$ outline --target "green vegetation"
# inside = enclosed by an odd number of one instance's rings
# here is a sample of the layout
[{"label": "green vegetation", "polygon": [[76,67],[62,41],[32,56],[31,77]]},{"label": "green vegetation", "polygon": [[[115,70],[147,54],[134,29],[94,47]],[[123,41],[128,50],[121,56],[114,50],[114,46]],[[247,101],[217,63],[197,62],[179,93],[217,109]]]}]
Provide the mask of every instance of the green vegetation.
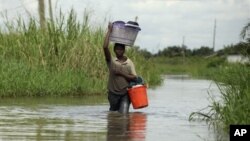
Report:
[{"label": "green vegetation", "polygon": [[222,126],[226,130],[228,130],[230,124],[249,124],[250,122],[250,102],[249,104],[250,98],[250,70],[249,66],[238,64],[233,64],[235,65],[230,65],[225,68],[220,70],[214,77],[214,79],[217,83],[221,92],[222,96],[222,103],[215,100],[212,104],[212,108],[213,112],[209,116],[213,119],[212,122],[215,122],[216,126]]},{"label": "green vegetation", "polygon": [[202,57],[185,57],[187,58],[179,57],[154,57],[156,58],[152,58],[152,60],[157,66],[161,73],[166,74],[187,74],[193,77],[198,78],[205,78],[210,79],[213,74],[213,72],[217,70],[221,65],[226,64],[225,58],[217,57],[206,58]]},{"label": "green vegetation", "polygon": [[[108,71],[104,58],[102,47],[105,31],[102,26],[90,26],[89,20],[90,16],[86,13],[81,24],[77,19],[73,9],[67,18],[62,14],[54,22],[46,21],[45,27],[41,29],[35,19],[31,18],[27,24],[21,18],[15,22],[7,21],[6,26],[0,30],[0,97],[20,97],[57,96],[76,96],[105,94],[107,81]],[[235,45],[226,46],[223,50],[215,52],[210,47],[201,47],[200,49],[190,50],[185,47],[174,46],[166,48],[154,55],[145,50],[141,50],[135,47],[127,48],[127,56],[133,60],[138,74],[142,76],[151,87],[161,83],[161,74],[188,74],[195,77],[210,79],[215,80],[222,93],[222,102],[214,101],[209,107],[211,112],[207,113],[201,113],[204,117],[217,126],[228,130],[230,124],[250,124],[250,87],[250,73],[249,64],[230,64],[225,61],[225,55],[239,53],[249,57],[250,39],[246,41]]]},{"label": "green vegetation", "polygon": [[[230,123],[231,124],[250,124],[250,80],[250,62],[244,64],[240,63],[228,63],[226,60],[227,55],[241,55],[249,59],[250,57],[250,37],[243,42],[238,43],[234,45],[230,45],[226,46],[222,49],[216,52],[211,49],[206,47],[202,47],[199,49],[190,50],[185,47],[175,46],[168,47],[160,51],[155,55],[150,54],[144,50],[141,50],[141,53],[146,57],[151,59],[156,64],[158,69],[163,73],[170,74],[187,74],[194,77],[199,78],[203,78],[207,79],[214,80],[218,87],[221,93],[221,101],[216,101],[212,96],[212,101],[206,110],[210,111],[205,113],[201,111],[191,113],[190,119],[194,119],[196,115],[200,116],[211,124],[215,127],[220,130],[222,128],[228,133]],[[249,24],[242,30],[247,30],[250,23]],[[242,36],[245,37],[245,33],[243,36],[244,31],[241,32]]]},{"label": "green vegetation", "polygon": [[218,60],[207,64],[207,70],[203,71],[203,75],[210,79],[215,81],[221,93],[221,99],[222,100],[218,101],[211,96],[212,103],[208,107],[209,112],[204,113],[201,111],[192,113],[190,116],[190,119],[193,119],[195,115],[200,116],[211,124],[215,127],[220,130],[222,127],[227,133],[230,124],[249,124],[250,122],[249,115],[250,117],[250,102],[249,104],[250,96],[250,66],[244,64],[234,63],[236,64],[231,64]]},{"label": "green vegetation", "polygon": [[[249,63],[243,64],[239,63],[230,64],[224,65],[217,70],[211,77],[217,84],[219,88],[222,95],[222,102],[214,101],[211,105],[211,112],[207,114],[209,115],[209,120],[217,127],[224,128],[225,131],[229,131],[229,124],[250,124],[250,102],[249,104],[250,96],[250,67]],[[250,58],[250,54],[249,50],[250,46],[250,40],[247,40],[247,42],[237,44],[231,48],[231,51],[236,51],[236,50],[249,59]],[[224,48],[227,52],[229,48]]]},{"label": "green vegetation", "polygon": [[[89,16],[86,12],[82,24],[77,20],[76,15],[73,10],[72,10],[68,17],[61,14],[60,17],[55,20],[57,22],[46,21],[46,28],[41,29],[38,23],[32,17],[27,24],[20,18],[16,21],[13,22],[9,21],[6,22],[6,26],[0,30],[0,72],[0,97],[40,96],[77,96],[89,94],[105,94],[106,89],[108,72],[103,53],[102,47],[105,31],[101,26],[91,27],[89,21]],[[135,49],[128,49],[127,55],[132,58],[136,66],[137,72],[139,74],[151,85],[155,85],[161,83],[160,72],[153,66],[155,65],[145,60],[143,56],[137,53]]]},{"label": "green vegetation", "polygon": [[[210,63],[206,65],[216,69],[207,69],[208,78],[214,80],[219,88],[221,93],[221,101],[217,101],[213,99],[212,103],[209,107],[209,113],[195,112],[190,115],[190,119],[192,119],[194,115],[200,115],[211,124],[215,127],[220,130],[222,128],[228,133],[229,129],[229,125],[234,124],[250,124],[250,102],[249,104],[250,96],[250,67],[249,62],[244,64],[240,63],[227,63],[219,59],[219,60]],[[232,54],[240,54],[244,56],[249,59],[250,57],[250,37],[245,41],[247,42],[242,42],[235,45],[226,46],[224,49],[217,52],[217,56]]]},{"label": "green vegetation", "polygon": [[250,102],[250,68],[249,64],[233,63],[228,63],[225,57],[221,56],[205,57],[199,57],[195,56],[193,57],[186,57],[185,59],[182,57],[156,57],[152,59],[157,65],[157,67],[162,73],[171,74],[187,74],[196,78],[203,78],[207,79],[214,80],[218,87],[221,93],[221,100],[217,101],[212,96],[211,99],[212,101],[206,110],[210,111],[205,113],[201,111],[192,113],[189,118],[194,120],[194,116],[198,115],[218,129],[220,130],[222,127],[227,133],[230,124],[250,124]]}]

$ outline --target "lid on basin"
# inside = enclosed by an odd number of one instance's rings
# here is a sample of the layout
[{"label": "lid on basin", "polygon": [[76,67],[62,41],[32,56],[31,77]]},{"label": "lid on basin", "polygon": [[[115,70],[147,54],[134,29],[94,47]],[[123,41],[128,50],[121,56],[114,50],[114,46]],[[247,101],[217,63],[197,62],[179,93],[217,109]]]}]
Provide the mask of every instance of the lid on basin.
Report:
[{"label": "lid on basin", "polygon": [[126,27],[130,27],[140,31],[142,29],[140,28],[138,23],[134,21],[128,21],[125,25]]}]

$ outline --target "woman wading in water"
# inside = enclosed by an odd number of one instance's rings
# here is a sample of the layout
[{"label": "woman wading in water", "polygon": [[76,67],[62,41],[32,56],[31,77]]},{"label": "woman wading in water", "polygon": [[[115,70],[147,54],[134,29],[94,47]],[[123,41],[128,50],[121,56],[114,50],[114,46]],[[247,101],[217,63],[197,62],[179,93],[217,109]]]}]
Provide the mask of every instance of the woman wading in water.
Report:
[{"label": "woman wading in water", "polygon": [[109,37],[112,29],[112,25],[113,24],[109,23],[108,28],[108,30],[106,34],[103,46],[106,62],[109,70],[108,91],[108,98],[110,106],[109,110],[112,111],[117,111],[121,113],[127,113],[129,112],[129,108],[130,102],[127,91],[128,86],[131,81],[135,81],[137,78],[135,68],[133,63],[129,58],[124,55],[125,51],[125,45],[123,44],[115,43],[114,45],[114,49],[115,57],[112,57],[108,47],[109,45]]}]

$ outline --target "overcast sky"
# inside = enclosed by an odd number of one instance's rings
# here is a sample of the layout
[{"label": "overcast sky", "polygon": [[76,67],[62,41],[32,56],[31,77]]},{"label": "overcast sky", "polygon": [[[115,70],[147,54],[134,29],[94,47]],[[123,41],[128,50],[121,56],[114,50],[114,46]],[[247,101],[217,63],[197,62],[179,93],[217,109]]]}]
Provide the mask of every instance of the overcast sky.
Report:
[{"label": "overcast sky", "polygon": [[[239,34],[244,26],[250,21],[250,0],[125,0],[52,0],[53,8],[55,12],[60,10],[60,7],[64,13],[68,13],[71,8],[74,8],[77,13],[79,18],[81,18],[85,9],[91,13],[91,22],[94,24],[102,24],[105,28],[109,19],[111,21],[121,20],[125,21],[134,20],[135,16],[139,17],[138,21],[142,30],[139,33],[135,44],[154,53],[165,47],[175,45],[181,45],[184,38],[184,43],[189,49],[198,48],[202,46],[207,46],[212,47],[213,43],[213,37],[214,23],[216,18],[216,30],[215,49],[217,50],[223,48],[223,46],[237,43],[241,41]],[[37,5],[38,5],[37,0],[0,0],[0,12],[3,13],[7,11],[9,19],[15,19],[18,14],[27,17],[27,11],[38,18]],[[0,18],[0,24],[4,21]],[[47,0],[45,0],[47,5]]]}]

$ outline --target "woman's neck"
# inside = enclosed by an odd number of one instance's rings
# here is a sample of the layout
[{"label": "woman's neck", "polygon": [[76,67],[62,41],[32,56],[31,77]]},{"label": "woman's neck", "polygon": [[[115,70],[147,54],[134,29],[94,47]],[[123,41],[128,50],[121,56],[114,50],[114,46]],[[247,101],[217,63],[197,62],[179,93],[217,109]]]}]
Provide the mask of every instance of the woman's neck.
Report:
[{"label": "woman's neck", "polygon": [[125,56],[118,56],[117,59],[121,62],[125,62],[127,59],[127,57]]}]

